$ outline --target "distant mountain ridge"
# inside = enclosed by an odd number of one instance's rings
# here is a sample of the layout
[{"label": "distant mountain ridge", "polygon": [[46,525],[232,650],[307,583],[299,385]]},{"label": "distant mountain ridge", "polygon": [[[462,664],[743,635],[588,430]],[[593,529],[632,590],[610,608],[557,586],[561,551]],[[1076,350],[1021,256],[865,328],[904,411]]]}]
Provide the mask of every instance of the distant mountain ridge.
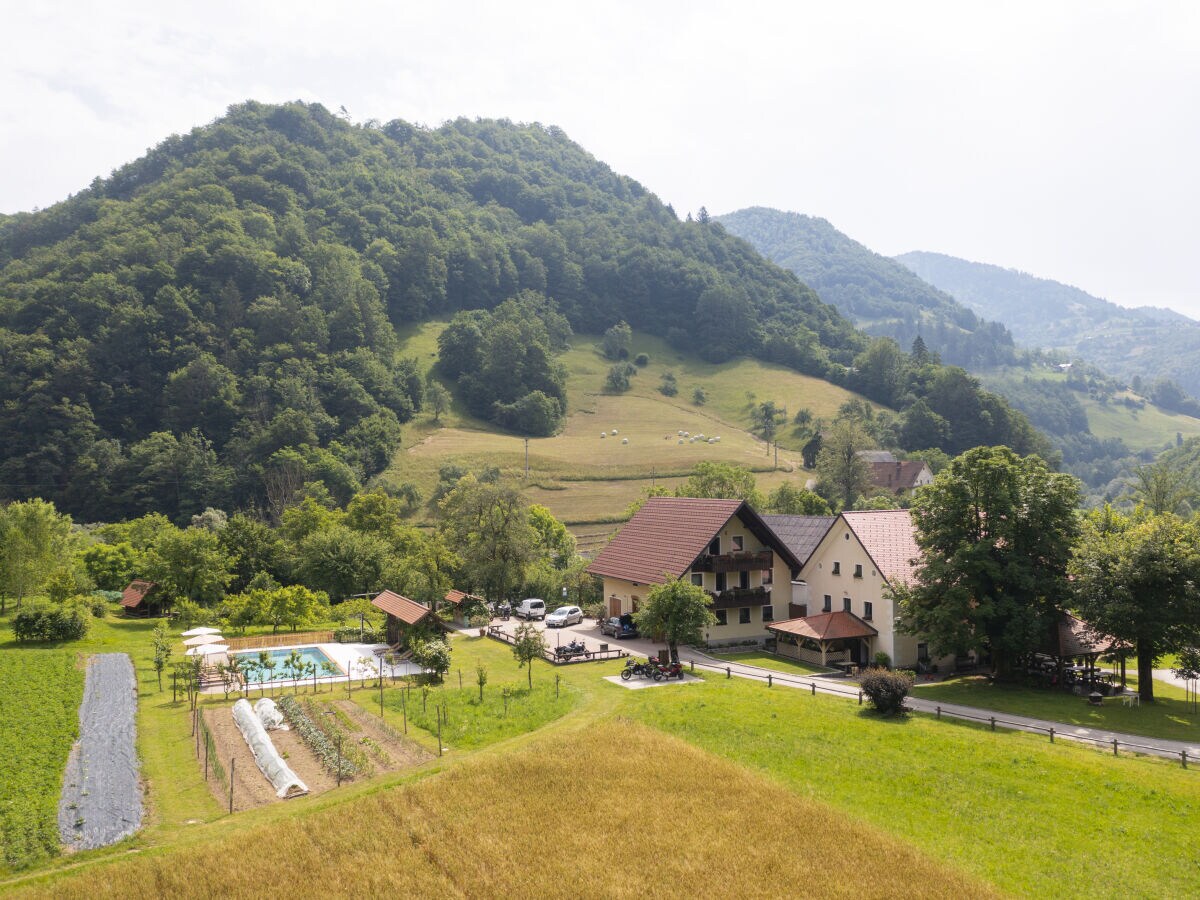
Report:
[{"label": "distant mountain ridge", "polygon": [[942,254],[917,251],[896,256],[896,260],[979,315],[992,317],[1006,324],[1019,344],[1074,354],[1128,381],[1136,376],[1153,381],[1160,378],[1171,378],[1192,395],[1200,395],[1200,322],[1173,311],[1155,307],[1127,308],[1094,296],[1078,288],[995,265],[973,262]]},{"label": "distant mountain ridge", "polygon": [[929,349],[938,353],[945,362],[975,370],[1014,362],[1015,353],[1013,337],[1000,323],[988,321],[895,261],[874,252],[836,229],[826,219],[761,207],[754,207],[715,217],[728,231],[750,242],[763,255],[792,272],[870,335],[892,337],[906,349],[919,334]]}]

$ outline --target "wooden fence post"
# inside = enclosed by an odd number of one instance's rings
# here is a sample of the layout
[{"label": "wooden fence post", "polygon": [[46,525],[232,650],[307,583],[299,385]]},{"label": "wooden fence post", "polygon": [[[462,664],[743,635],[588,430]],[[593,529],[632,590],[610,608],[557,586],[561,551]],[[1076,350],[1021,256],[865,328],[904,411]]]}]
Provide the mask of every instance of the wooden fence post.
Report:
[{"label": "wooden fence post", "polygon": [[206,783],[209,779],[209,741],[206,736],[204,744],[205,753],[204,754],[204,770]]},{"label": "wooden fence post", "polygon": [[773,682],[772,681],[772,675],[769,673],[767,677],[767,684],[769,688],[772,687]]},{"label": "wooden fence post", "polygon": [[1186,748],[1181,751],[1181,760],[1183,768],[1187,769],[1188,756]]},{"label": "wooden fence post", "polygon": [[1114,738],[1112,742],[1113,746],[1113,750],[1114,756],[1118,756],[1118,739]]},{"label": "wooden fence post", "polygon": [[860,690],[858,693],[858,705],[861,706],[863,702],[863,692]]},{"label": "wooden fence post", "polygon": [[1049,730],[1050,741],[1053,745],[1055,736],[1055,730],[1052,726]]},{"label": "wooden fence post", "polygon": [[995,716],[991,717],[990,718],[990,723],[991,729],[994,733],[995,730],[996,722]]},{"label": "wooden fence post", "polygon": [[[941,714],[941,708],[939,704],[936,708],[936,717],[940,722]],[[860,705],[861,703],[861,692],[860,690]]]},{"label": "wooden fence post", "polygon": [[731,669],[728,665],[726,668],[727,678],[731,678]]},{"label": "wooden fence post", "polygon": [[815,682],[810,682],[811,694],[811,695],[815,697],[816,691],[816,687]]},{"label": "wooden fence post", "polygon": [[235,757],[231,758],[229,774],[229,813],[232,814],[234,801],[234,786],[236,759]]},{"label": "wooden fence post", "polygon": [[437,735],[439,747],[438,755],[441,757],[443,752],[442,741],[442,736],[441,719],[439,715],[438,722],[438,730]]}]

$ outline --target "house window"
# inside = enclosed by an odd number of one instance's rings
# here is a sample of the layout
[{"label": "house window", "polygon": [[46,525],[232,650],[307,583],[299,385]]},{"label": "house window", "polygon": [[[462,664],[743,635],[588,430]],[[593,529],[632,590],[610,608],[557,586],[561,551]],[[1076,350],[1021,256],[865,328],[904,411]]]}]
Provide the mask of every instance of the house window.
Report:
[{"label": "house window", "polygon": [[864,612],[863,619],[870,621],[873,617],[873,603],[867,600],[864,604]]},{"label": "house window", "polygon": [[739,573],[739,588],[744,589],[748,589],[750,586],[750,573],[747,571],[743,571]]},{"label": "house window", "polygon": [[823,612],[829,612],[832,610],[831,599],[831,595],[824,595],[824,599]]},{"label": "house window", "polygon": [[727,584],[727,577],[726,573],[720,572],[715,574],[715,586],[717,593],[726,590]]},{"label": "house window", "polygon": [[761,574],[761,584],[765,586],[773,584],[773,570],[768,569],[763,571]]},{"label": "house window", "polygon": [[843,610],[847,612],[851,612],[851,598],[845,597],[843,600]]},{"label": "house window", "polygon": [[751,620],[749,608],[739,608],[739,624],[749,624]]},{"label": "house window", "polygon": [[709,545],[708,550],[709,554],[714,555],[720,555],[720,536],[713,538]]},{"label": "house window", "polygon": [[691,583],[696,586],[703,587],[703,574],[697,572],[691,574]]},{"label": "house window", "polygon": [[840,574],[840,561],[834,561],[832,567],[832,574],[836,575]]},{"label": "house window", "polygon": [[715,610],[716,622],[716,626],[725,626],[727,623],[727,611],[723,609]]},{"label": "house window", "polygon": [[743,536],[738,535],[731,538],[733,552],[739,552],[743,550]]},{"label": "house window", "polygon": [[856,564],[853,577],[858,578],[863,578],[863,566],[860,564]]},{"label": "house window", "polygon": [[773,621],[773,606],[769,605],[762,606],[762,619],[764,623]]}]

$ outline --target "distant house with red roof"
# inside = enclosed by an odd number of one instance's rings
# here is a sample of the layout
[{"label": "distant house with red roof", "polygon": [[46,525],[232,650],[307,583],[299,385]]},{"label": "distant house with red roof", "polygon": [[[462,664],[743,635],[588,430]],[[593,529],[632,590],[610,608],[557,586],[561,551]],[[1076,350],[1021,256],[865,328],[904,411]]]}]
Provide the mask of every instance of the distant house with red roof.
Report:
[{"label": "distant house with red roof", "polygon": [[466,620],[474,610],[487,608],[486,600],[481,597],[458,590],[452,589],[443,598],[453,611],[453,619],[458,625],[466,624]]},{"label": "distant house with red roof", "polygon": [[429,607],[386,589],[371,600],[371,604],[386,614],[386,638],[388,644],[394,646],[405,642],[409,633],[417,626],[425,626],[441,629],[443,624]]},{"label": "distant house with red roof", "polygon": [[934,476],[928,464],[920,459],[909,461],[867,461],[872,484],[876,487],[898,495],[910,492],[916,488],[933,483]]},{"label": "distant house with red roof", "polygon": [[792,580],[799,572],[802,562],[749,505],[740,500],[658,497],[650,498],[588,566],[588,572],[601,578],[609,617],[636,612],[652,587],[673,578],[687,578],[711,594],[718,623],[710,628],[707,640],[712,644],[766,637],[764,626],[775,620],[777,611],[786,616],[791,600]]},{"label": "distant house with red roof", "polygon": [[150,581],[135,579],[124,588],[120,604],[126,615],[135,616],[149,616],[158,615],[162,610],[162,601],[156,594],[158,587],[156,583]]},{"label": "distant house with red roof", "polygon": [[945,666],[952,666],[955,658],[931,659],[928,643],[919,636],[904,634],[896,628],[897,609],[889,588],[911,583],[920,553],[915,538],[915,528],[908,510],[847,511],[836,517],[809,557],[801,573],[808,597],[794,620],[774,623],[768,629],[776,636],[778,652],[815,664],[838,662],[864,665],[872,661],[876,653],[886,653],[895,667],[916,668],[919,659]]}]

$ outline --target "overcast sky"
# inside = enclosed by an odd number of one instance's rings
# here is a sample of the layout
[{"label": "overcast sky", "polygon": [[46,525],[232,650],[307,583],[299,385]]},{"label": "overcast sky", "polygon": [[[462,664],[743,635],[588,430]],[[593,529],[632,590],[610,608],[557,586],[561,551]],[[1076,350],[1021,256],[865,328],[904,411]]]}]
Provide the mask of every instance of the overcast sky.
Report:
[{"label": "overcast sky", "polygon": [[705,206],[714,214],[757,204],[819,216],[878,252],[938,251],[1065,281],[1124,305],[1160,304],[1200,317],[1200,226],[1200,5],[1194,2],[878,3],[629,2],[573,3],[250,2],[162,3],[6,3],[0,50],[0,212],[49,206],[176,132],[210,121],[238,101],[303,99],[346,108],[354,120],[401,118],[431,126],[463,114],[556,124],[587,149],[684,212]]}]

